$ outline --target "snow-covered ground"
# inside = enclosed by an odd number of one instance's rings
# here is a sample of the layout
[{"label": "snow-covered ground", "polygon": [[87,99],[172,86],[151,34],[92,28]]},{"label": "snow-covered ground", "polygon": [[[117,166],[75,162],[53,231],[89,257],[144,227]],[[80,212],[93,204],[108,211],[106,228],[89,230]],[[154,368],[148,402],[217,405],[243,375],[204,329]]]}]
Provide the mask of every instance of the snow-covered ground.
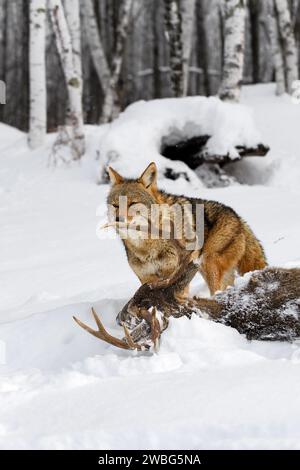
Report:
[{"label": "snow-covered ground", "polygon": [[[52,135],[44,151],[28,152],[25,135],[0,123],[0,247],[1,252],[0,285],[0,448],[96,448],[100,449],[127,448],[223,448],[227,449],[254,448],[300,448],[300,344],[249,342],[233,329],[200,318],[174,320],[163,336],[159,354],[149,355],[117,350],[84,333],[71,319],[74,314],[92,325],[89,309],[93,304],[114,335],[122,334],[115,322],[115,315],[137,288],[138,282],[128,266],[122,244],[116,239],[99,239],[96,235],[97,224],[103,217],[108,186],[95,184],[99,163],[94,158],[100,142],[107,137],[108,127],[88,127],[88,155],[79,166],[55,169],[47,167]],[[267,158],[252,158],[232,165],[231,172],[246,184],[217,189],[189,187],[184,180],[162,181],[161,186],[172,192],[182,192],[222,201],[231,206],[246,219],[264,244],[270,265],[300,266],[299,240],[300,236],[299,186],[300,176],[300,106],[293,104],[288,97],[275,98],[273,85],[244,87],[243,102],[253,108],[255,121],[264,141],[270,144],[271,150]],[[194,284],[195,292],[207,295],[207,289],[199,276]],[[135,175],[135,157],[131,163]]]}]

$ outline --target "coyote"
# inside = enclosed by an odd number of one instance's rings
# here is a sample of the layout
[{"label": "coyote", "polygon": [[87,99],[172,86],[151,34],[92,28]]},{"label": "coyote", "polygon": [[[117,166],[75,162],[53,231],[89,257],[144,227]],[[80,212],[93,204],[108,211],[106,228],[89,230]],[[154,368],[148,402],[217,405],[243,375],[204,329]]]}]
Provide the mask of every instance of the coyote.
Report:
[{"label": "coyote", "polygon": [[[209,288],[211,295],[233,284],[235,271],[242,275],[246,272],[263,269],[267,265],[265,256],[262,246],[246,223],[233,209],[218,202],[202,199],[171,195],[157,188],[157,168],[153,161],[144,171],[138,179],[128,179],[124,178],[110,166],[108,171],[112,185],[107,200],[109,208],[114,208],[113,213],[110,217],[114,222],[116,229],[120,235],[123,227],[135,218],[129,214],[132,208],[142,205],[150,210],[153,205],[166,208],[176,205],[184,209],[189,205],[188,217],[195,230],[195,215],[198,205],[204,205],[204,219],[203,226],[204,243],[197,251],[194,258],[200,258],[198,271],[201,273]],[[179,237],[178,241],[180,248],[167,238],[139,237],[129,231],[126,238],[121,237],[124,244],[129,264],[143,285],[144,283],[154,283],[170,278],[181,264],[187,253],[185,236]],[[120,212],[120,197],[126,197],[126,214]],[[188,293],[188,286],[177,296],[186,298]],[[159,230],[162,231],[162,217],[159,223]],[[176,220],[172,229],[177,230]]]}]

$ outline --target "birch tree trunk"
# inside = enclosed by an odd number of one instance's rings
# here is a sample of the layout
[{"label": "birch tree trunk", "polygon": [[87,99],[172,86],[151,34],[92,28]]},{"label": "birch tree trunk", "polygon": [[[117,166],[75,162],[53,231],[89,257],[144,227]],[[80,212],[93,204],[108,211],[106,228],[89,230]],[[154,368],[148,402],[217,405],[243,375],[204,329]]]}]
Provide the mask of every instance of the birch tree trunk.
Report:
[{"label": "birch tree trunk", "polygon": [[[201,62],[203,69],[203,79],[205,90],[208,95],[213,95],[217,94],[220,86],[222,70],[223,55],[223,39],[221,25],[223,22],[223,16],[220,7],[220,0],[206,0],[198,3],[197,29],[199,32],[197,46],[200,50],[197,52],[201,58]],[[202,39],[205,43],[198,42]]]},{"label": "birch tree trunk", "polygon": [[[70,35],[72,47],[73,63],[74,72],[79,80],[79,85],[81,98],[82,100],[83,84],[82,68],[81,45],[81,34],[80,11],[79,0],[64,0],[63,7],[64,7],[65,15]],[[67,124],[72,125],[72,119],[68,112],[67,114],[66,119]]]},{"label": "birch tree trunk", "polygon": [[[151,59],[151,52],[152,43],[148,28],[149,23],[146,16],[148,5],[148,0],[145,0],[141,2],[135,1],[132,8],[132,20],[134,27],[128,36],[127,45],[127,53],[124,59],[124,66],[127,70],[127,82],[125,90],[126,98],[130,97],[134,101],[141,99],[141,97],[149,98],[149,93],[147,89],[148,83],[147,78],[152,76],[152,72],[148,67],[148,60]],[[145,48],[149,48],[146,54],[145,52]],[[143,42],[139,39],[143,37]],[[150,97],[152,90],[151,88]]]},{"label": "birch tree trunk", "polygon": [[107,105],[104,103],[113,103],[117,100],[115,96],[115,91],[111,89],[110,83],[111,79],[111,71],[105,54],[96,19],[94,6],[92,0],[81,0],[82,9],[84,22],[84,26],[93,62],[98,78],[100,82],[104,97],[104,102],[102,114],[100,122],[109,122],[108,112],[104,109]]},{"label": "birch tree trunk", "polygon": [[[5,52],[6,48],[5,39],[5,33],[6,15],[5,6],[3,0],[0,3],[0,105],[5,104],[6,104],[6,94],[5,73]],[[0,121],[3,122],[4,111],[4,107],[0,106]]]},{"label": "birch tree trunk", "polygon": [[183,96],[186,96],[188,92],[189,70],[189,65],[191,53],[194,21],[195,11],[195,0],[180,0],[180,6],[182,21],[182,46],[183,78]]},{"label": "birch tree trunk", "polygon": [[83,16],[83,21],[89,46],[93,61],[96,72],[104,92],[108,87],[111,74],[102,43],[96,19],[94,6],[93,4],[93,0],[81,0],[81,5]]},{"label": "birch tree trunk", "polygon": [[45,140],[46,132],[47,111],[46,96],[46,75],[45,52],[46,33],[45,29],[46,11],[46,0],[30,0],[30,43],[29,47],[30,87],[30,116],[28,142],[30,148],[34,149],[42,146]]},{"label": "birch tree trunk", "polygon": [[80,11],[79,0],[64,0],[64,6],[66,19],[68,26],[71,39],[72,46],[73,62],[74,71],[80,82],[81,92],[82,95],[82,68],[81,45],[81,32]]},{"label": "birch tree trunk", "polygon": [[[21,105],[24,94],[26,94],[26,85],[25,78],[23,74],[24,67],[23,48],[22,22],[23,16],[23,12],[20,8],[20,2],[17,0],[5,0],[5,23],[4,33],[5,51],[3,59],[4,71],[3,77],[6,84],[6,90],[7,102],[3,109],[3,118],[7,124],[22,128],[22,116],[24,111]],[[29,62],[28,56],[26,62]],[[27,115],[29,114],[27,109]]]},{"label": "birch tree trunk", "polygon": [[245,30],[245,0],[225,0],[225,38],[223,75],[219,95],[221,99],[228,101],[239,102],[243,73],[244,52]]},{"label": "birch tree trunk", "polygon": [[292,25],[291,16],[289,5],[287,0],[274,0],[277,13],[278,17],[278,21],[280,37],[283,45],[283,53],[285,65],[285,69],[286,87],[288,93],[292,94],[292,85],[294,81],[298,79],[298,66],[296,45],[295,38]]},{"label": "birch tree trunk", "polygon": [[106,123],[117,117],[120,111],[120,105],[117,93],[117,87],[120,76],[124,53],[125,46],[128,33],[129,24],[133,2],[135,0],[122,0],[119,12],[119,22],[117,28],[116,36],[115,51],[112,60],[112,65],[110,70],[103,47],[96,20],[94,6],[92,0],[82,0],[82,9],[84,16],[84,24],[94,64],[104,95],[104,101],[102,111],[101,122]]},{"label": "birch tree trunk", "polygon": [[282,95],[285,91],[285,83],[284,64],[281,45],[278,28],[277,16],[275,11],[274,0],[268,0],[268,28],[270,39],[275,74],[276,88],[276,95]]},{"label": "birch tree trunk", "polygon": [[102,122],[109,122],[118,116],[120,109],[120,102],[117,93],[117,88],[122,66],[125,46],[127,38],[132,8],[134,0],[122,0],[119,13],[119,22],[117,28],[115,50],[112,61],[111,74],[108,88],[106,91],[103,107],[102,116]]},{"label": "birch tree trunk", "polygon": [[299,0],[291,0],[291,15],[292,25],[294,29],[296,25],[296,24],[299,7]]},{"label": "birch tree trunk", "polygon": [[74,66],[73,49],[71,37],[62,4],[61,0],[48,0],[49,3],[51,19],[55,35],[56,43],[60,58],[67,86],[69,101],[69,111],[68,116],[71,126],[70,146],[71,148],[73,159],[76,160],[81,158],[85,151],[85,142],[81,91],[82,89],[81,79],[78,75]]},{"label": "birch tree trunk", "polygon": [[0,0],[0,78],[3,79],[4,77],[4,61],[5,43],[5,39],[4,41],[5,35],[5,21],[6,23],[5,13],[4,2]]},{"label": "birch tree trunk", "polygon": [[169,45],[171,76],[172,85],[175,97],[183,96],[184,89],[183,74],[183,58],[182,35],[182,22],[180,9],[178,0],[164,0],[165,6],[165,29]]},{"label": "birch tree trunk", "polygon": [[264,83],[272,81],[273,77],[273,59],[271,39],[269,29],[269,4],[270,0],[265,0],[260,2],[259,15],[259,64],[260,72],[259,79]]}]

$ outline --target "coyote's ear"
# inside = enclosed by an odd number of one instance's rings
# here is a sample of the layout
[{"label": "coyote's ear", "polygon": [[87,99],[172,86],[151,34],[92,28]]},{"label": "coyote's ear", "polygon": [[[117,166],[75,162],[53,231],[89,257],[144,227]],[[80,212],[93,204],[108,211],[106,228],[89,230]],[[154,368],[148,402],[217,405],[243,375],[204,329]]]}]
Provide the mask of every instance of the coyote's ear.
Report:
[{"label": "coyote's ear", "polygon": [[109,173],[110,180],[113,185],[116,184],[122,183],[124,180],[124,178],[116,171],[111,167],[108,167],[108,175]]},{"label": "coyote's ear", "polygon": [[144,171],[139,178],[138,181],[144,185],[146,189],[152,185],[156,184],[157,178],[157,168],[155,163],[153,162],[149,164],[149,165]]}]

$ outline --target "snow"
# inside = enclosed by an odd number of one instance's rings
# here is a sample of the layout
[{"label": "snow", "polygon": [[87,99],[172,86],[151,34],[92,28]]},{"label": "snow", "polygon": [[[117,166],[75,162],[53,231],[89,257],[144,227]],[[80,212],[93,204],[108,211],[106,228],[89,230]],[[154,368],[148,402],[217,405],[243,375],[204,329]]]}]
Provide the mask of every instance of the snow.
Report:
[{"label": "snow", "polygon": [[[182,101],[177,107],[172,99],[149,102],[149,135],[140,136],[140,129],[145,130],[145,122],[138,123],[132,115],[135,107],[148,105],[143,103],[133,105],[111,126],[87,126],[87,155],[79,165],[54,168],[48,166],[50,148],[56,136],[49,134],[44,150],[27,150],[26,135],[0,123],[0,209],[1,221],[0,244],[1,256],[0,279],[0,448],[71,449],[123,449],[138,448],[183,449],[300,448],[300,348],[298,342],[290,343],[249,342],[234,329],[199,318],[171,320],[169,328],[164,332],[159,354],[140,354],[115,349],[82,331],[72,320],[72,314],[93,326],[90,309],[93,304],[112,334],[122,336],[114,317],[140,284],[128,266],[122,244],[114,237],[97,239],[96,227],[105,217],[105,200],[109,185],[96,185],[99,162],[95,157],[100,144],[100,158],[104,157],[103,150],[113,143],[112,127],[118,126],[114,148],[131,157],[128,167],[133,177],[157,156],[159,139],[168,131],[168,116],[172,117],[169,124],[180,129],[180,119],[186,123],[188,112]],[[287,97],[275,97],[274,85],[243,87],[242,105],[252,107],[254,119],[263,139],[272,146],[266,158],[250,158],[232,165],[231,174],[243,174],[244,184],[215,189],[191,186],[183,180],[161,180],[159,185],[169,191],[219,200],[231,206],[246,219],[264,245],[270,264],[289,267],[300,265],[299,245],[300,231],[299,201],[300,191],[299,134],[300,108]],[[197,294],[209,295],[203,281],[197,276],[192,288]],[[186,99],[191,105],[191,123],[197,114],[197,99]],[[126,134],[126,128],[136,134],[137,144]],[[145,145],[141,153],[140,142]]]}]

